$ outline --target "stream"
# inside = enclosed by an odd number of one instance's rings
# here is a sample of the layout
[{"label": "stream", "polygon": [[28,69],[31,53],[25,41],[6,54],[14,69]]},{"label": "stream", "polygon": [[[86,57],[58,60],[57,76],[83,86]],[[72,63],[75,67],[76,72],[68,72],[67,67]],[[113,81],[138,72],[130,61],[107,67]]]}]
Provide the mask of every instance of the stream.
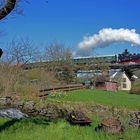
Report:
[{"label": "stream", "polygon": [[0,117],[6,118],[17,119],[21,119],[29,117],[28,116],[28,115],[21,112],[20,110],[12,108],[8,108],[10,109],[0,109]]}]

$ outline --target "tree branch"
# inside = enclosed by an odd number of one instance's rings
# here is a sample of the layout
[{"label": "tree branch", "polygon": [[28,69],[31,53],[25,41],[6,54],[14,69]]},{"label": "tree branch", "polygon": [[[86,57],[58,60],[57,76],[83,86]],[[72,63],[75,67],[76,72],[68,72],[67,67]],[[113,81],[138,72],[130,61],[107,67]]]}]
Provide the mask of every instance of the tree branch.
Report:
[{"label": "tree branch", "polygon": [[11,13],[11,12],[14,8],[16,4],[17,0],[7,0],[7,1],[3,8],[0,9],[0,20],[4,18],[9,14]]}]

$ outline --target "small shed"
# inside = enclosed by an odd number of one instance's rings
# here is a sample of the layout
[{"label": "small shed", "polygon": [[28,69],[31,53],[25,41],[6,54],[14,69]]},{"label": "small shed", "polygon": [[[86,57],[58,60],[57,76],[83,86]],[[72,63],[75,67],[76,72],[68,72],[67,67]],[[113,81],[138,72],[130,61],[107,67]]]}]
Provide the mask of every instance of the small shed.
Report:
[{"label": "small shed", "polygon": [[100,75],[96,77],[95,86],[97,89],[106,90],[106,81],[107,81],[105,76],[104,75]]}]

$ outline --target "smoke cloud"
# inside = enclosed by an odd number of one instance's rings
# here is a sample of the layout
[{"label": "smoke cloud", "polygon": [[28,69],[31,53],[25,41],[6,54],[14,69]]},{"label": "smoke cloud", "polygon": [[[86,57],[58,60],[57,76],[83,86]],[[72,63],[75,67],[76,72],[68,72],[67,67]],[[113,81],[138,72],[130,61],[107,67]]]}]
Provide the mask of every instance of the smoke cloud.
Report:
[{"label": "smoke cloud", "polygon": [[97,47],[105,47],[111,45],[109,44],[118,43],[129,43],[134,46],[140,46],[140,34],[137,34],[135,29],[123,29],[125,28],[118,29],[106,28],[102,28],[104,29],[100,30],[98,34],[94,34],[93,36],[84,37],[83,41],[81,41],[78,45],[79,50],[83,51],[86,50],[90,50]]}]

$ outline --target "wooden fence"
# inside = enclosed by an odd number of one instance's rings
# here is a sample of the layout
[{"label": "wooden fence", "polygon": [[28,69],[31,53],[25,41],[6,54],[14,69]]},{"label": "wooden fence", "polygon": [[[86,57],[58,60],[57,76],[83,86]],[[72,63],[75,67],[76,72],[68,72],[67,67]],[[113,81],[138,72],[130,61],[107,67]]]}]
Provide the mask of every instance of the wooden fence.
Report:
[{"label": "wooden fence", "polygon": [[81,84],[74,84],[72,85],[68,85],[64,86],[54,87],[50,88],[42,89],[39,91],[40,93],[39,97],[43,97],[46,96],[52,92],[58,91],[62,92],[60,91],[64,92],[65,91],[70,91],[77,90],[85,88],[86,87]]}]

